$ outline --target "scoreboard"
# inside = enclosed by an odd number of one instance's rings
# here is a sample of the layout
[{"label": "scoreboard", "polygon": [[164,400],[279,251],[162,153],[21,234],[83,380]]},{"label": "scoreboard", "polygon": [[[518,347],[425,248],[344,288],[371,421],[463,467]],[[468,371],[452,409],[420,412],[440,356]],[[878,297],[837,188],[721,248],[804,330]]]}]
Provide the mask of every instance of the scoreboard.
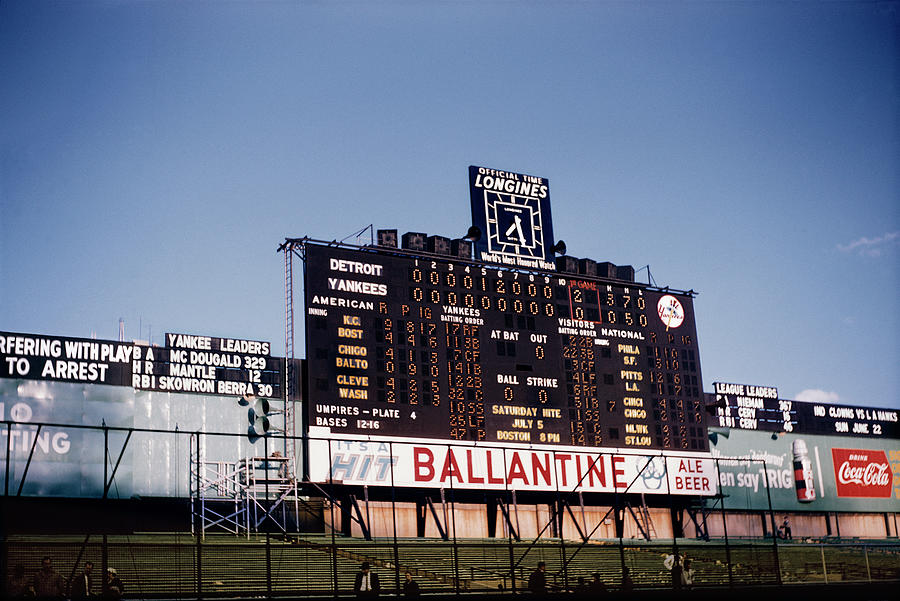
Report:
[{"label": "scoreboard", "polygon": [[701,373],[691,294],[657,289],[631,282],[601,280],[560,273],[509,269],[440,256],[393,252],[385,249],[335,246],[309,242],[305,244],[306,353],[308,365],[306,426],[334,437],[367,436],[473,442],[706,452],[708,448]]}]

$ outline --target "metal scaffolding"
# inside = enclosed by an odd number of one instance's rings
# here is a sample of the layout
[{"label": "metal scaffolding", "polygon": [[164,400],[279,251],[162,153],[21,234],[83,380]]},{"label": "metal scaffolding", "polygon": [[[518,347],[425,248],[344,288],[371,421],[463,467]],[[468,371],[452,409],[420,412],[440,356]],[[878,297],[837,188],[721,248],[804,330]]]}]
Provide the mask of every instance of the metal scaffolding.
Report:
[{"label": "metal scaffolding", "polygon": [[205,538],[207,530],[216,530],[249,537],[252,532],[275,531],[285,534],[299,531],[299,499],[296,479],[290,469],[290,459],[276,452],[269,456],[246,457],[236,461],[214,461],[205,459],[198,435],[191,435],[191,474],[190,493],[192,533]]}]

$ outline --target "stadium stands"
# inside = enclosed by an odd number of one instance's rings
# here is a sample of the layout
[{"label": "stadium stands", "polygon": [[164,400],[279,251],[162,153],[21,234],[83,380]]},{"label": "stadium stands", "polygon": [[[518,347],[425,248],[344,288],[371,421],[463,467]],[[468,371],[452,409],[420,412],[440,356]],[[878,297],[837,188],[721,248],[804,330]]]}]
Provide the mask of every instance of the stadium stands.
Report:
[{"label": "stadium stands", "polygon": [[[67,578],[87,560],[94,561],[96,573],[100,573],[105,549],[107,565],[115,567],[131,595],[144,598],[163,597],[218,597],[260,594],[285,595],[321,595],[352,592],[354,575],[365,560],[380,577],[384,591],[392,591],[408,569],[425,592],[498,592],[524,589],[538,561],[546,562],[549,585],[560,590],[572,589],[580,575],[588,579],[596,571],[611,590],[621,587],[622,564],[629,567],[636,589],[657,589],[671,586],[671,575],[662,563],[674,546],[655,542],[606,540],[582,544],[578,541],[551,539],[517,542],[504,539],[467,539],[455,542],[436,539],[377,539],[370,541],[321,535],[297,538],[270,538],[267,545],[264,537],[241,538],[228,535],[209,535],[200,541],[188,534],[145,534],[125,536],[96,536],[11,536],[7,538],[9,572],[19,563],[31,574],[39,567],[41,556],[50,555],[57,569]],[[693,561],[696,587],[751,586],[777,583],[778,567],[784,584],[891,581],[900,581],[900,544],[882,541],[801,542],[773,544],[770,538],[724,545],[724,541],[705,542],[679,538],[678,552]]]}]

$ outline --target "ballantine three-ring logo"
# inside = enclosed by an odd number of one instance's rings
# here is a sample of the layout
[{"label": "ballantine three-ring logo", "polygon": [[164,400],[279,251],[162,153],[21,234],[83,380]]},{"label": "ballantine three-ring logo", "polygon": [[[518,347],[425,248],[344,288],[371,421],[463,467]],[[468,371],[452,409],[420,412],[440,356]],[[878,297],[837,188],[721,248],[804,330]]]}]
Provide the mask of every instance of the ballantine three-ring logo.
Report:
[{"label": "ballantine three-ring logo", "polygon": [[888,498],[891,496],[892,474],[885,452],[880,450],[844,449],[832,448],[832,454],[837,486],[838,497]]}]

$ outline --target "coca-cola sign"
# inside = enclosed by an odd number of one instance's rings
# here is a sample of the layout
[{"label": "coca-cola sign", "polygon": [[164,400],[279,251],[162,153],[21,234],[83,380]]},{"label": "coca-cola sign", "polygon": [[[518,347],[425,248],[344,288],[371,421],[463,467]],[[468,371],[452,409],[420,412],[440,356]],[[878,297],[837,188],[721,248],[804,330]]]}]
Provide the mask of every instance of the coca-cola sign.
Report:
[{"label": "coca-cola sign", "polygon": [[888,498],[891,496],[893,475],[886,454],[883,450],[848,449],[832,448],[832,455],[836,481],[838,497]]}]

